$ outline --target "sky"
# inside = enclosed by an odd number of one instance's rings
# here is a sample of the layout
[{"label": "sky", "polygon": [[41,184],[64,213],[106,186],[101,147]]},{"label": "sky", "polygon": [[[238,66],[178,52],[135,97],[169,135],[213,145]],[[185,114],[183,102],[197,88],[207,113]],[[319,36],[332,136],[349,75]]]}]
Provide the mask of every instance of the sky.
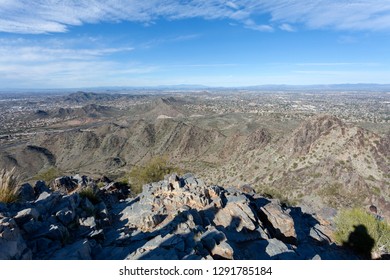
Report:
[{"label": "sky", "polygon": [[91,0],[87,1],[65,0],[0,0],[0,89],[25,88],[70,88],[178,85],[182,84],[233,87],[278,84],[300,85],[356,83],[390,83],[390,0],[235,0]]}]

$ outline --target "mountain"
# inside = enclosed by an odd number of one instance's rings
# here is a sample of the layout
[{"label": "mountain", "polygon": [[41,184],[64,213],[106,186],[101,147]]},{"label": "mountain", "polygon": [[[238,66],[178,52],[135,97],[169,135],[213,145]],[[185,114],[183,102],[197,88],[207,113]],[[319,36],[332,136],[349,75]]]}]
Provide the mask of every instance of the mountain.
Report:
[{"label": "mountain", "polygon": [[22,178],[27,180],[44,173],[53,168],[60,174],[84,173],[93,176],[111,176],[118,179],[127,174],[136,165],[143,165],[156,156],[166,155],[173,164],[202,176],[208,184],[216,183],[237,186],[249,183],[257,192],[267,196],[281,199],[285,204],[306,206],[319,211],[325,207],[340,209],[347,207],[368,207],[374,204],[382,216],[390,220],[389,178],[390,170],[390,134],[380,135],[371,131],[343,121],[331,115],[319,115],[311,116],[299,121],[288,121],[282,122],[269,117],[263,117],[252,114],[215,114],[211,116],[197,115],[193,117],[190,102],[183,106],[181,98],[153,97],[150,102],[142,102],[129,108],[129,117],[123,115],[116,119],[104,119],[104,117],[115,115],[116,109],[108,106],[90,104],[82,107],[65,110],[64,118],[78,117],[83,118],[100,118],[105,121],[92,125],[36,134],[29,141],[2,147],[0,151],[0,168],[17,166]]}]

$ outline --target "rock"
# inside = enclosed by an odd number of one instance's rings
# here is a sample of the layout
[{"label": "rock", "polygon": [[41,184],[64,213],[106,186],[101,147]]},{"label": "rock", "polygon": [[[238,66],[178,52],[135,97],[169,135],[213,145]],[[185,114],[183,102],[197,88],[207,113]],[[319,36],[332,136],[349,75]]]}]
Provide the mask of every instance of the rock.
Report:
[{"label": "rock", "polygon": [[59,221],[65,226],[69,225],[72,221],[74,221],[76,215],[74,211],[70,210],[69,208],[66,208],[62,209],[55,214]]},{"label": "rock", "polygon": [[28,248],[14,219],[6,217],[0,218],[0,260],[22,259],[26,260],[27,259],[32,259],[32,251]]},{"label": "rock", "polygon": [[96,226],[96,224],[95,217],[91,216],[92,217],[84,218],[79,219],[79,224],[83,226],[85,226],[91,228],[95,228]]},{"label": "rock", "polygon": [[59,250],[55,252],[51,259],[56,260],[90,260],[92,259],[91,255],[92,249],[94,244],[90,241],[86,239],[82,240],[80,240],[70,245],[66,246]]},{"label": "rock", "polygon": [[47,217],[51,216],[52,212],[61,200],[62,198],[61,194],[54,192],[50,193],[44,192],[40,194],[36,201],[34,203],[35,207],[41,214],[43,218],[47,218]]},{"label": "rock", "polygon": [[63,194],[68,194],[74,191],[79,185],[79,178],[75,179],[74,177],[64,176],[65,177],[60,177],[55,179],[53,183],[53,188]]},{"label": "rock", "polygon": [[229,202],[226,206],[217,212],[213,221],[216,225],[220,225],[229,228],[234,228],[237,232],[241,232],[245,228],[249,230],[254,230],[256,227],[254,223],[255,219],[254,215],[252,211],[247,204],[242,203],[240,204]]},{"label": "rock", "polygon": [[47,192],[45,193],[49,193],[51,192],[49,188],[47,187],[45,182],[40,180],[41,181],[36,181],[34,188],[35,198],[39,197],[42,193]]},{"label": "rock", "polygon": [[171,185],[172,189],[177,190],[181,188],[182,186],[183,188],[182,182],[179,177],[178,177],[176,173],[173,174],[168,177],[168,183]]},{"label": "rock", "polygon": [[279,204],[273,202],[267,204],[263,206],[259,209],[259,213],[260,217],[264,224],[273,236],[281,240],[291,244],[297,244],[297,236],[295,231],[294,222],[293,218],[287,213],[283,210]]},{"label": "rock", "polygon": [[215,245],[213,249],[212,248],[211,253],[214,259],[227,259],[232,260],[234,259],[233,254],[234,256],[234,251],[232,247],[225,240],[220,243]]},{"label": "rock", "polygon": [[33,188],[30,184],[26,183],[22,185],[21,186],[17,192],[18,200],[21,202],[26,202],[35,200],[35,193]]},{"label": "rock", "polygon": [[309,236],[315,240],[321,243],[326,243],[330,244],[331,242],[331,238],[324,233],[328,230],[325,227],[319,224],[316,225],[310,229],[310,233]]},{"label": "rock", "polygon": [[21,226],[27,222],[31,220],[35,221],[39,219],[40,213],[34,208],[27,208],[18,212],[14,218],[16,222],[19,226]]},{"label": "rock", "polygon": [[48,192],[44,192],[42,193],[38,196],[38,197],[35,202],[40,202],[46,199],[52,195]]},{"label": "rock", "polygon": [[48,222],[43,224],[39,230],[32,236],[33,239],[37,239],[43,237],[43,238],[47,238],[55,241],[59,241],[61,242],[65,240],[69,235],[69,233],[66,227],[61,224],[57,223],[58,224],[52,224]]},{"label": "rock", "polygon": [[7,211],[7,205],[4,203],[0,202],[0,213],[3,213]]},{"label": "rock", "polygon": [[270,257],[280,259],[289,259],[292,257],[286,257],[289,255],[285,253],[290,253],[291,255],[295,255],[295,253],[294,251],[289,249],[286,244],[285,244],[281,241],[277,239],[269,239],[268,241],[267,239],[268,244],[266,247],[265,251]]},{"label": "rock", "polygon": [[[333,244],[330,239],[332,224],[321,216],[305,213],[298,207],[282,207],[279,201],[265,198],[247,189],[231,187],[207,186],[190,173],[181,178],[174,174],[162,181],[144,185],[142,193],[135,198],[127,198],[119,201],[118,188],[109,183],[100,189],[101,201],[94,204],[86,197],[81,198],[77,191],[51,191],[45,188],[44,183],[37,183],[34,189],[35,201],[20,203],[0,204],[0,258],[9,259],[91,259],[95,258],[108,259],[306,259],[344,259],[353,258],[353,254]],[[77,184],[77,189],[94,186],[95,182],[84,176],[74,176],[64,180],[63,184]],[[32,197],[31,187],[26,186],[26,200]]]}]

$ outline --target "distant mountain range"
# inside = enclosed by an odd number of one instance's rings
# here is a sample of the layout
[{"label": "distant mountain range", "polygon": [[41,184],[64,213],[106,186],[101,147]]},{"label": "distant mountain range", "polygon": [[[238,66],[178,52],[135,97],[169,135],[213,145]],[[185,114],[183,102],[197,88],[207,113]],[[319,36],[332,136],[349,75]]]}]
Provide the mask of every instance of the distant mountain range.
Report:
[{"label": "distant mountain range", "polygon": [[229,90],[233,89],[256,90],[269,90],[274,91],[284,90],[288,91],[295,90],[313,90],[336,91],[386,91],[390,90],[390,84],[360,83],[352,84],[346,83],[344,84],[323,84],[301,85],[276,84],[245,86],[229,87],[219,86],[211,86],[196,84],[161,85],[155,86],[118,86],[96,87],[83,88],[33,89],[16,89],[8,88],[0,89],[0,95],[19,94],[42,93],[46,93],[61,94],[78,91],[92,91],[100,93],[118,93],[133,90],[145,91],[152,90]]}]

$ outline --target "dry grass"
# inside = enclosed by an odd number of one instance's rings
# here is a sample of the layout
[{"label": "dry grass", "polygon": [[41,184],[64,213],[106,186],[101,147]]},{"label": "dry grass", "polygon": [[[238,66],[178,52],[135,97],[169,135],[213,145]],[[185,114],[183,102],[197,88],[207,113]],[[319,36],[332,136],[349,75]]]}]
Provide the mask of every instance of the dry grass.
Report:
[{"label": "dry grass", "polygon": [[15,176],[15,168],[9,171],[5,170],[0,171],[0,202],[7,203],[11,203],[17,201],[18,197],[17,196],[17,192],[19,188],[19,186],[17,176]]}]

